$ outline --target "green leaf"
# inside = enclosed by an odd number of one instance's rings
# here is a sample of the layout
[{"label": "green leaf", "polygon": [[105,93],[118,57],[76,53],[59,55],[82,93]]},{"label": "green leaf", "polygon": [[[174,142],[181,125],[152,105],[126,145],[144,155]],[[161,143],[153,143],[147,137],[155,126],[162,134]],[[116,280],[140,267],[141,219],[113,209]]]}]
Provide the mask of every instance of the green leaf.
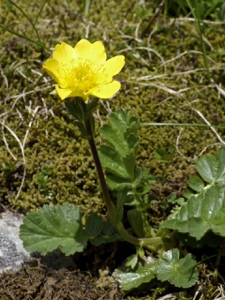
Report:
[{"label": "green leaf", "polygon": [[197,282],[198,278],[198,273],[196,267],[196,261],[191,258],[191,254],[186,255],[184,258],[179,259],[179,249],[172,249],[162,254],[162,257],[158,261],[156,269],[157,278],[161,281],[168,281],[175,286],[178,287],[188,288],[192,286]]},{"label": "green leaf", "polygon": [[108,243],[113,242],[119,239],[119,236],[117,232],[115,227],[108,221],[104,221],[103,217],[96,214],[97,213],[91,213],[93,214],[89,215],[86,221],[85,228],[88,238],[93,245],[98,246],[104,243]]},{"label": "green leaf", "polygon": [[132,229],[138,237],[143,237],[147,238],[150,237],[155,236],[154,230],[153,229],[150,225],[148,220],[147,219],[145,212],[136,209],[132,209],[127,212],[127,216]]},{"label": "green leaf", "polygon": [[166,228],[178,230],[180,232],[187,232],[198,240],[203,237],[203,236],[207,231],[211,230],[215,233],[220,235],[225,236],[225,187],[217,186],[217,185],[209,188],[203,193],[202,193],[197,196],[191,196],[185,204],[181,207],[180,211],[169,219],[164,222],[162,226]]},{"label": "green leaf", "polygon": [[214,156],[210,155],[205,155],[196,161],[196,169],[197,171],[203,179],[205,181],[208,183],[211,183],[216,180],[217,177],[218,163],[217,159]]},{"label": "green leaf", "polygon": [[110,190],[115,191],[121,191],[126,188],[132,188],[132,184],[130,180],[131,179],[125,179],[119,176],[113,175],[109,174],[111,175],[107,175],[106,180],[108,186]]},{"label": "green leaf", "polygon": [[40,209],[34,212],[29,213],[24,219],[20,229],[20,237],[23,241],[25,249],[30,252],[37,251],[44,255],[58,248],[66,255],[70,255],[76,252],[81,252],[86,247],[87,241],[87,237],[82,227],[80,211],[79,208],[72,204],[65,203],[59,206],[45,205]]},{"label": "green leaf", "polygon": [[116,181],[114,187],[114,189],[118,182],[121,182],[121,178],[124,180],[132,182],[135,178],[136,165],[135,160],[137,155],[139,140],[137,133],[139,128],[139,119],[134,116],[131,110],[126,111],[122,109],[115,113],[111,113],[108,117],[109,123],[104,125],[100,130],[100,134],[105,143],[100,146],[98,150],[101,163],[104,169],[109,173],[111,185],[113,185],[114,178]]},{"label": "green leaf", "polygon": [[218,153],[218,166],[217,175],[217,179],[219,179],[219,182],[222,178],[222,181],[225,181],[225,177],[224,179],[225,173],[225,149],[224,147],[220,147],[222,148],[219,148]]},{"label": "green leaf", "polygon": [[110,124],[105,124],[100,130],[101,137],[109,144],[116,149],[121,156],[125,156],[130,153],[130,149],[134,148],[138,142],[137,131],[139,127],[139,120],[133,115],[131,111],[126,111],[121,109],[115,113],[111,113],[108,118]]},{"label": "green leaf", "polygon": [[149,282],[154,278],[155,278],[155,271],[154,262],[152,259],[152,263],[148,265],[144,266],[140,265],[136,269],[131,272],[130,271],[126,272],[126,270],[122,269],[116,269],[113,274],[113,276],[119,283],[121,287],[124,291],[129,291],[140,286],[140,285],[144,283]]},{"label": "green leaf", "polygon": [[87,234],[89,239],[91,239],[99,235],[100,235],[101,232],[104,226],[104,222],[103,218],[99,215],[95,214],[97,213],[93,213],[89,215],[86,221],[85,228]]},{"label": "green leaf", "polygon": [[135,161],[134,157],[132,153],[131,153],[126,156],[122,158],[122,162],[130,179],[133,181],[134,180],[135,168]]},{"label": "green leaf", "polygon": [[142,214],[144,213],[136,209],[132,209],[127,212],[128,219],[131,226],[133,230],[139,238],[140,237],[144,237],[144,230],[143,217]]},{"label": "green leaf", "polygon": [[165,228],[177,230],[180,232],[187,233],[199,240],[209,231],[224,237],[225,235],[225,148],[220,148],[218,151],[218,156],[217,158],[211,155],[206,155],[200,158],[196,163],[196,169],[205,181],[209,183],[203,187],[203,182],[192,178],[189,182],[191,188],[199,192],[195,194],[189,194],[187,201],[181,207],[176,213],[171,215],[161,226]]},{"label": "green leaf", "polygon": [[174,158],[175,152],[175,146],[174,148],[171,144],[168,151],[164,149],[163,148],[154,150],[154,158],[158,161],[166,162],[170,161]]},{"label": "green leaf", "polygon": [[197,192],[201,192],[205,186],[204,182],[198,177],[197,176],[193,176],[189,179],[188,183],[189,187],[195,191]]},{"label": "green leaf", "polygon": [[111,147],[107,145],[101,145],[99,149],[99,155],[101,162],[105,170],[106,170],[114,175],[124,178],[128,178],[129,180],[129,175],[122,161],[122,158],[119,153],[118,153]]},{"label": "green leaf", "polygon": [[114,226],[108,221],[103,223],[103,227],[101,232],[99,235],[89,241],[93,244],[93,245],[98,246],[104,243],[111,243],[116,241],[122,238],[120,236],[117,232]]},{"label": "green leaf", "polygon": [[136,266],[138,262],[138,255],[136,254],[134,254],[132,255],[127,258],[125,266],[127,267],[131,267],[129,268],[134,269]]}]

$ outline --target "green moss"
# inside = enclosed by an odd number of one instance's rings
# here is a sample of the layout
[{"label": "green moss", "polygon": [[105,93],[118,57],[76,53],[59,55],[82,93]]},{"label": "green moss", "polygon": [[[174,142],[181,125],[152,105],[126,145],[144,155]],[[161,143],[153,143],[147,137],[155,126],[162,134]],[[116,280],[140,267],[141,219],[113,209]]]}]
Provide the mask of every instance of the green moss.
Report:
[{"label": "green moss", "polygon": [[[141,19],[137,12],[137,3],[124,0],[119,3],[112,1],[93,1],[88,17],[84,18],[79,1],[65,2],[55,0],[45,4],[42,12],[36,21],[36,27],[42,43],[51,48],[57,43],[65,41],[73,45],[81,38],[87,37],[92,41],[98,39],[104,42],[109,57],[120,53],[126,55],[126,65],[119,78],[122,82],[122,88],[119,94],[108,102],[111,109],[115,110],[121,107],[133,109],[143,122],[205,123],[193,109],[200,111],[209,122],[218,125],[224,125],[225,102],[222,94],[218,94],[218,90],[215,84],[209,84],[206,74],[199,37],[194,23],[186,20],[174,22],[159,15],[157,21],[150,30],[151,36],[150,43],[147,35],[141,39],[141,34],[149,21],[150,12]],[[3,201],[7,200],[15,207],[25,210],[33,209],[49,202],[60,203],[67,201],[79,204],[85,212],[104,209],[94,167],[87,144],[82,138],[65,108],[64,103],[54,96],[48,94],[53,88],[50,78],[42,71],[42,63],[52,54],[48,51],[40,48],[18,37],[6,32],[2,37],[2,69],[4,77],[0,90],[2,101],[0,105],[1,119],[14,133],[22,143],[27,134],[24,150],[26,163],[24,167],[22,151],[15,137],[5,128],[4,132],[8,147],[16,159],[9,154],[3,139],[0,141],[2,169],[0,173],[1,185],[0,197]],[[139,164],[148,167],[154,175],[164,177],[169,183],[161,186],[158,195],[159,201],[175,189],[178,194],[185,187],[187,179],[194,171],[193,162],[202,151],[214,151],[218,145],[218,138],[210,129],[199,127],[148,126],[140,129],[141,141],[139,159]],[[204,35],[208,41],[206,46],[212,77],[218,85],[224,82],[224,55],[222,49],[224,44],[223,25],[204,24]],[[7,11],[2,19],[3,26],[38,41],[30,23],[15,6],[8,6],[4,3],[1,10]],[[172,162],[160,163],[155,160],[153,153],[155,149],[163,148],[167,150],[170,145],[178,148]],[[39,12],[40,6],[19,1],[17,5],[26,12],[27,16],[34,21]],[[48,176],[44,189],[37,180],[43,167],[52,168],[53,172]],[[101,120],[97,120],[98,127],[101,121],[105,120],[107,110],[100,104],[99,109]],[[218,129],[218,133],[223,137],[225,129]],[[4,165],[13,165],[12,169],[4,170]],[[146,9],[140,4],[142,10]]]}]

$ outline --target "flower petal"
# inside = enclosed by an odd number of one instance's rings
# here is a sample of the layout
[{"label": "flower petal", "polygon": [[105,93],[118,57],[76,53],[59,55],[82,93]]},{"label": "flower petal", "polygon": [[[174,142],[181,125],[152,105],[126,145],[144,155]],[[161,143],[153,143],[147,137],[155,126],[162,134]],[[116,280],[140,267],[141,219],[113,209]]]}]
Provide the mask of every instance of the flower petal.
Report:
[{"label": "flower petal", "polygon": [[62,100],[67,99],[65,98],[71,97],[71,95],[73,92],[73,90],[69,89],[70,88],[64,89],[60,88],[57,84],[56,87],[55,85],[56,91],[58,95],[61,99]]},{"label": "flower petal", "polygon": [[88,91],[88,94],[100,98],[105,99],[110,98],[119,91],[119,90],[121,86],[120,82],[113,80],[115,81],[110,82],[110,83],[98,86],[95,87]]},{"label": "flower petal", "polygon": [[125,63],[125,57],[123,55],[119,55],[114,57],[113,57],[105,62],[104,67],[105,65],[106,70],[109,75],[113,76],[119,73],[123,67]]},{"label": "flower petal", "polygon": [[53,59],[57,60],[58,61],[63,64],[65,64],[69,63],[72,59],[77,57],[73,47],[64,42],[60,43],[62,44],[58,44],[55,46],[55,50],[53,52]]},{"label": "flower petal", "polygon": [[51,59],[47,59],[44,65],[43,66],[43,67],[48,74],[58,83],[59,81],[59,74],[58,69],[59,71],[59,65],[58,61],[54,60],[56,59],[49,58]]},{"label": "flower petal", "polygon": [[83,98],[84,102],[87,102],[88,100],[88,95],[84,95],[83,91],[79,90],[73,90],[69,88],[60,88],[58,84],[57,86],[56,84],[55,89],[58,95],[61,99],[62,100],[66,99],[67,98],[74,97],[78,97]]},{"label": "flower petal", "polygon": [[106,60],[106,55],[104,45],[99,41],[94,42],[93,44],[88,41],[89,40],[83,39],[76,44],[75,48],[74,48],[77,55],[78,56],[84,59],[87,59],[93,61],[98,64],[104,63]]}]

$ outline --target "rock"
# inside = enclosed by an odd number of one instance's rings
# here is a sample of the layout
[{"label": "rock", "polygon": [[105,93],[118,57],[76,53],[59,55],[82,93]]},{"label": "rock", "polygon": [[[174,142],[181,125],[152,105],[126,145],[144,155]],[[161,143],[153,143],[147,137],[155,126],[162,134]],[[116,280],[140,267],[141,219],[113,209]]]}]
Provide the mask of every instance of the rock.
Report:
[{"label": "rock", "polygon": [[0,223],[0,272],[5,272],[3,271],[10,270],[15,271],[19,269],[22,263],[30,257],[30,254],[24,249],[23,244],[19,236],[19,228],[22,223],[23,217],[19,215],[12,214],[11,212],[5,212],[1,214]]},{"label": "rock", "polygon": [[32,258],[36,259],[40,259],[43,264],[47,265],[53,269],[68,268],[76,269],[76,265],[74,261],[73,256],[66,256],[62,254],[60,250],[56,250],[50,253],[45,256],[41,256],[38,252],[29,253],[24,249],[22,241],[19,236],[19,228],[23,221],[23,215],[16,215],[9,212],[3,212],[0,218],[0,273],[9,270],[16,271],[20,269],[22,263]]}]

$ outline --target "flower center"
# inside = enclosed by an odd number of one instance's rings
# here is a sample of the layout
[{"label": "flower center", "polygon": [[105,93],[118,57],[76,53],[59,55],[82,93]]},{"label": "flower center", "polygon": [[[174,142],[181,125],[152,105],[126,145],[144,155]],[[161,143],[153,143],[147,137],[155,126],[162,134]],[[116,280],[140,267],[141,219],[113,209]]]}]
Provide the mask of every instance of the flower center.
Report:
[{"label": "flower center", "polygon": [[70,64],[63,67],[64,73],[64,80],[60,83],[61,88],[70,88],[73,90],[77,90],[82,91],[85,95],[92,88],[102,84],[108,83],[112,81],[112,77],[108,75],[104,65],[95,63],[95,62],[85,59],[81,58],[71,59]]}]

